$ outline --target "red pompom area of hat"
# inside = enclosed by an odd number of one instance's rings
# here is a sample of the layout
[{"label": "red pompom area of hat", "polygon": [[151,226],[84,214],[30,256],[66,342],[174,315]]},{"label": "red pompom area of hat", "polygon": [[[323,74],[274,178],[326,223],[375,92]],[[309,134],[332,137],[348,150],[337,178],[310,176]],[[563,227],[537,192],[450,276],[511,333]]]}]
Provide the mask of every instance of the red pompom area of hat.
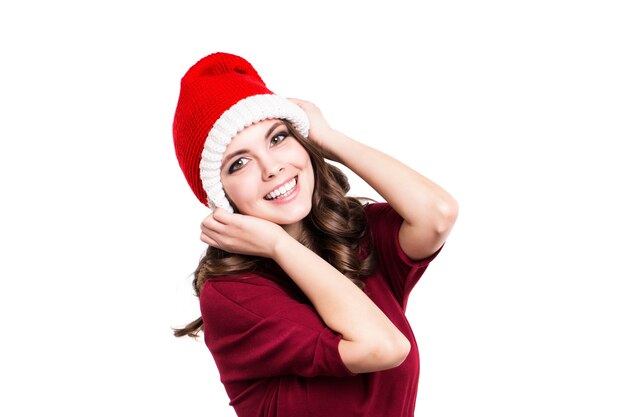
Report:
[{"label": "red pompom area of hat", "polygon": [[208,205],[207,196],[203,188],[199,173],[199,167],[203,148],[209,132],[222,114],[241,100],[251,96],[262,94],[272,94],[251,64],[244,59],[235,55],[220,52],[206,56],[190,68],[181,80],[180,94],[174,118],[173,127],[174,144],[177,158],[186,179],[196,196],[203,204]]}]

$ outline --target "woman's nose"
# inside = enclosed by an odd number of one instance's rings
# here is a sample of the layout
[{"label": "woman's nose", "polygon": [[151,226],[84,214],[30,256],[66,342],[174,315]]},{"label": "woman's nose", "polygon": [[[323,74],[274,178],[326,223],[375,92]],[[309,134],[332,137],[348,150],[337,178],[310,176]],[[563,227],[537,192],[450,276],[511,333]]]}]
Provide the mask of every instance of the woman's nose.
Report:
[{"label": "woman's nose", "polygon": [[272,160],[264,161],[264,170],[263,174],[264,180],[271,180],[283,170],[284,170],[284,166],[278,161]]}]

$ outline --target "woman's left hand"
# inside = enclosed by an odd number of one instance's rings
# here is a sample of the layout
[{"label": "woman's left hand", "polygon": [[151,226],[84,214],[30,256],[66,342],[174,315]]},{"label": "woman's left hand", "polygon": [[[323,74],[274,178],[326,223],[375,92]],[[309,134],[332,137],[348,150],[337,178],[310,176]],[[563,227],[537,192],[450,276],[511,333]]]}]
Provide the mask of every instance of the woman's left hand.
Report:
[{"label": "woman's left hand", "polygon": [[311,142],[315,143],[322,151],[325,157],[331,159],[336,160],[325,144],[336,131],[330,126],[322,114],[320,109],[312,102],[294,98],[287,99],[302,108],[305,112],[309,120],[310,124],[308,138]]}]

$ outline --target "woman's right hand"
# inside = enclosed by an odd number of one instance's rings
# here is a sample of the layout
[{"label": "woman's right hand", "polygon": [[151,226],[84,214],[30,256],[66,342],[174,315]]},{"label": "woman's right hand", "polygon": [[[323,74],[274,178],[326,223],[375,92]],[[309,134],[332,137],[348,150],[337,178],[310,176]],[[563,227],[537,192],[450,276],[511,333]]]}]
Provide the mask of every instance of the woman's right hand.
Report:
[{"label": "woman's right hand", "polygon": [[247,215],[232,213],[217,207],[214,212],[205,218],[201,224],[201,240],[209,245],[229,252],[271,258],[275,256],[277,246],[281,239],[290,238],[286,231],[280,226],[270,221]]}]

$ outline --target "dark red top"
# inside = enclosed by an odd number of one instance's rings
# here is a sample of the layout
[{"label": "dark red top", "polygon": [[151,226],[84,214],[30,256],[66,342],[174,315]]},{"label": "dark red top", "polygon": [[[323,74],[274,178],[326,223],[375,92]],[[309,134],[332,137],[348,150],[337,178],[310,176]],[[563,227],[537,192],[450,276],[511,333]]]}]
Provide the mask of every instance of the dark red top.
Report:
[{"label": "dark red top", "polygon": [[378,261],[378,268],[374,274],[364,279],[366,293],[411,342],[410,354],[401,366],[389,370],[355,375],[346,368],[339,355],[338,346],[341,336],[328,328],[299,288],[281,270],[274,274],[256,273],[207,280],[201,292],[200,303],[204,326],[205,341],[213,356],[232,405],[239,417],[353,417],[413,417],[419,376],[419,359],[417,346],[410,326],[405,316],[406,303],[409,293],[437,253],[424,260],[412,262],[399,247],[398,234],[402,219],[387,203],[375,203],[365,207]]}]

